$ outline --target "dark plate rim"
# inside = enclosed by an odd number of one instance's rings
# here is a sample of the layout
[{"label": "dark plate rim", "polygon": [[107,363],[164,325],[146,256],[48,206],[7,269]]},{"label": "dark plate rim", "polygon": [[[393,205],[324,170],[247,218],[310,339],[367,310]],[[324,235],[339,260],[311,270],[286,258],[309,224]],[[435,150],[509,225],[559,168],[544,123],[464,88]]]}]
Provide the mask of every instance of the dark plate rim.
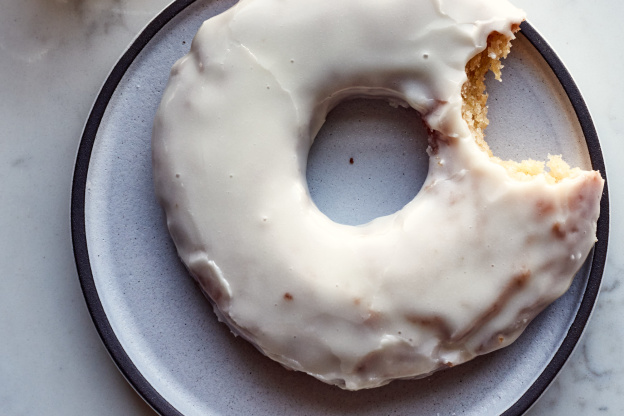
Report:
[{"label": "dark plate rim", "polygon": [[[197,0],[175,0],[147,25],[122,56],[110,73],[95,101],[85,126],[78,149],[72,184],[71,205],[71,230],[74,256],[80,282],[88,309],[100,337],[117,367],[130,384],[149,405],[161,415],[172,416],[183,415],[157,391],[142,374],[127,354],[116,335],[109,321],[100,299],[91,268],[86,236],[85,203],[87,177],[91,155],[99,127],[109,102],[119,83],[134,60],[155,35],[171,20]],[[578,88],[562,62],[543,38],[527,21],[521,25],[521,32],[544,58],[560,82],[571,102],[585,137],[593,169],[600,171],[605,181],[597,232],[598,241],[594,248],[589,279],[577,314],[561,345],[545,369],[520,398],[504,412],[503,416],[518,416],[526,412],[543,393],[554,379],[572,353],[582,334],[595,304],[599,291],[606,259],[609,229],[609,201],[605,165],[599,141],[591,116]]]}]

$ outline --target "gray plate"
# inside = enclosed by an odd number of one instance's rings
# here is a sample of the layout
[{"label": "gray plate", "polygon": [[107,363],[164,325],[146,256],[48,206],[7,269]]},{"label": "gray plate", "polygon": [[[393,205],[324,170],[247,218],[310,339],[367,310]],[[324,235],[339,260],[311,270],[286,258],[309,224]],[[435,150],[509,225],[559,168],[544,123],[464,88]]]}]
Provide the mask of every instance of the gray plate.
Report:
[{"label": "gray plate", "polygon": [[[306,375],[288,371],[263,356],[243,340],[234,338],[223,324],[219,324],[208,303],[178,259],[153,192],[150,145],[152,121],[173,63],[188,51],[192,38],[202,21],[230,7],[233,1],[183,1],[174,2],[146,28],[112,71],[87,122],[76,163],[72,201],[72,228],[76,261],[86,300],[100,335],[121,371],[148,403],[163,415],[377,415],[382,414],[467,415],[522,414],[539,397],[565,362],[575,346],[590,315],[600,286],[608,235],[608,199],[605,188],[599,225],[599,241],[567,293],[539,316],[513,346],[422,380],[395,382],[383,388],[350,393],[321,383]],[[414,110],[395,109],[378,100],[359,100],[343,103],[332,112],[310,152],[307,180],[314,200],[322,211],[338,222],[356,225],[399,209],[416,195],[426,175],[426,134]],[[519,159],[531,157],[543,160],[548,153],[561,154],[573,165],[600,170],[606,176],[598,140],[586,107],[565,68],[535,30],[526,23],[504,68],[504,83],[489,82],[491,122],[487,139],[497,156]]]}]

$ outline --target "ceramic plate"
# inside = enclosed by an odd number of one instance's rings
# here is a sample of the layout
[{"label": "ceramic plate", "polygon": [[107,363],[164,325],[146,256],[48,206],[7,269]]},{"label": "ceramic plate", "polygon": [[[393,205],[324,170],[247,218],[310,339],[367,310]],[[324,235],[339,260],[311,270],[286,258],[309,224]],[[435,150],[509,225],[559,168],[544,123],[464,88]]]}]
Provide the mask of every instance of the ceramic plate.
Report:
[{"label": "ceramic plate", "polygon": [[[146,28],[120,60],[108,78],[88,119],[78,154],[72,194],[72,229],[76,261],[86,301],[100,335],[121,372],[153,408],[164,415],[378,415],[382,414],[471,415],[520,415],[528,409],[554,378],[574,348],[589,317],[599,289],[605,259],[608,231],[608,198],[605,190],[598,230],[599,241],[566,294],[542,313],[513,346],[421,380],[394,382],[382,388],[351,393],[324,384],[302,373],[287,371],[255,350],[250,344],[231,335],[228,329],[217,321],[211,307],[178,259],[153,192],[150,145],[152,121],[173,63],[188,51],[191,41],[202,21],[231,7],[233,0],[175,1]],[[416,112],[393,108],[380,101],[363,100],[343,103],[333,111],[311,150],[307,175],[311,194],[320,209],[336,221],[355,225],[397,210],[416,195],[426,175],[426,138]],[[521,159],[531,157],[543,160],[548,153],[561,154],[572,164],[605,172],[599,144],[589,113],[574,83],[560,61],[535,30],[526,22],[505,65],[504,83],[489,82],[491,123],[487,138],[495,153],[505,158]]]}]

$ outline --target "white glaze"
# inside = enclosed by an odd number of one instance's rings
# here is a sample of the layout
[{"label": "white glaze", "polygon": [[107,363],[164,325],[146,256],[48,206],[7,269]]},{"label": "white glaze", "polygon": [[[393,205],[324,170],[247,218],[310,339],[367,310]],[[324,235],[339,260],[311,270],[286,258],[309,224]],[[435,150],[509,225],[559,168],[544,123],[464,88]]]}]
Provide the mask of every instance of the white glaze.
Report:
[{"label": "white glaze", "polygon": [[[593,245],[603,180],[597,172],[586,172],[552,186],[543,176],[519,183],[478,149],[461,116],[461,86],[466,79],[464,68],[470,58],[485,48],[488,34],[496,31],[512,36],[510,28],[525,15],[504,1],[404,1],[324,1],[320,2],[248,0],[202,25],[189,54],[176,64],[156,119],[153,138],[155,185],[181,258],[215,303],[217,314],[235,330],[279,363],[349,389],[376,387],[396,378],[421,376],[511,343],[538,312],[564,292]],[[305,178],[307,151],[327,112],[340,100],[353,95],[380,96],[407,103],[419,111],[434,134],[428,177],[419,195],[399,212],[358,227],[334,224],[315,207],[308,194]]]}]

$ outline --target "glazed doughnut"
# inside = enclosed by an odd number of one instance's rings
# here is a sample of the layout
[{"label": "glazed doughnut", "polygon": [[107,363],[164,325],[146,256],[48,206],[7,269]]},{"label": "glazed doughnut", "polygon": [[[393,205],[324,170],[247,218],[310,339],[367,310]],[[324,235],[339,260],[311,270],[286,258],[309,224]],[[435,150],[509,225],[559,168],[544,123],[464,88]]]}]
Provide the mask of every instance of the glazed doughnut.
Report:
[{"label": "glazed doughnut", "polygon": [[[570,169],[557,157],[551,158],[549,171],[537,162],[504,162],[491,155],[482,139],[485,105],[481,89],[483,72],[489,68],[498,71],[498,58],[504,55],[525,13],[502,0],[242,0],[228,11],[203,23],[188,53],[175,64],[155,120],[153,135],[154,185],[180,258],[213,302],[218,318],[268,356],[290,369],[304,371],[321,380],[351,390],[380,386],[394,379],[420,377],[510,344],[545,306],[564,293],[594,244],[603,181],[598,172]],[[430,131],[429,172],[420,193],[400,211],[357,227],[333,223],[313,204],[305,182],[308,151],[329,110],[353,95],[381,98],[417,109]]]}]

